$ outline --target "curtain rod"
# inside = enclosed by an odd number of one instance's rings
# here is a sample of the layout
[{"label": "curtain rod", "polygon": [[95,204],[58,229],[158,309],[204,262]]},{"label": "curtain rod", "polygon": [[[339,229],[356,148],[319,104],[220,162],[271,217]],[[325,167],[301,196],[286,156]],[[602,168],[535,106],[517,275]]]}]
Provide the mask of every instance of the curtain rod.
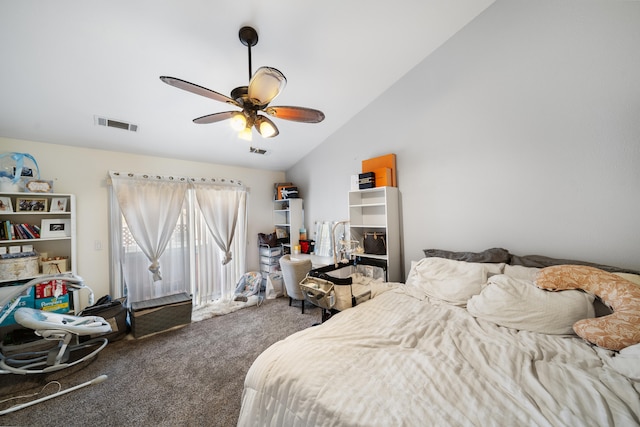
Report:
[{"label": "curtain rod", "polygon": [[136,178],[151,179],[171,181],[178,181],[182,182],[186,181],[192,183],[214,184],[244,187],[248,192],[249,188],[244,186],[240,180],[221,178],[192,177],[176,176],[169,175],[167,176],[152,174],[134,173],[130,172],[125,174],[117,171],[109,171],[109,175],[108,184],[111,184],[111,177],[114,176],[129,178]]}]

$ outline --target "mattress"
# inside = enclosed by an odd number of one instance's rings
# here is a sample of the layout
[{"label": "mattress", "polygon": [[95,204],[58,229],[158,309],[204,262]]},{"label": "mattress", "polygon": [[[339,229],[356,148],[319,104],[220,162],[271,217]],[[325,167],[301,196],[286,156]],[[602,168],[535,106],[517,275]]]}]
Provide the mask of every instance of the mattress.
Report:
[{"label": "mattress", "polygon": [[321,325],[301,331],[271,346],[254,361],[245,380],[238,426],[366,426],[463,425],[501,426],[508,425],[547,426],[575,425],[588,426],[619,425],[638,425],[640,421],[640,378],[629,378],[616,367],[614,353],[591,345],[575,335],[550,335],[507,328],[473,317],[462,307],[435,302],[409,286],[398,284],[355,307],[337,314]]}]

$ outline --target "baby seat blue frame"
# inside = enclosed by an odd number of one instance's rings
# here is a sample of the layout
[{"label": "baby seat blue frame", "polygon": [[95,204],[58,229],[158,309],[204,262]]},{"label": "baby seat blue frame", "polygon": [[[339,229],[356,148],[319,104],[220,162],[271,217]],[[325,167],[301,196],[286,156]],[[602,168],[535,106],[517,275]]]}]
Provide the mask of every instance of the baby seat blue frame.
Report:
[{"label": "baby seat blue frame", "polygon": [[[62,274],[39,277],[19,286],[9,286],[0,288],[0,308],[12,302],[7,309],[0,317],[0,323],[13,311],[17,323],[26,328],[34,330],[35,334],[43,338],[38,343],[46,341],[57,341],[57,345],[52,345],[45,349],[33,349],[35,343],[29,343],[12,346],[10,354],[5,354],[5,346],[0,346],[0,374],[35,374],[52,372],[73,366],[92,358],[107,345],[108,339],[99,336],[111,332],[111,326],[100,316],[76,316],[43,311],[24,307],[16,308],[20,301],[18,297],[26,292],[31,287],[54,280],[64,280],[67,286],[76,290],[85,289],[89,291],[89,305],[93,304],[93,292],[78,276]],[[79,336],[98,336],[80,343]],[[71,355],[75,352],[80,355]]]}]

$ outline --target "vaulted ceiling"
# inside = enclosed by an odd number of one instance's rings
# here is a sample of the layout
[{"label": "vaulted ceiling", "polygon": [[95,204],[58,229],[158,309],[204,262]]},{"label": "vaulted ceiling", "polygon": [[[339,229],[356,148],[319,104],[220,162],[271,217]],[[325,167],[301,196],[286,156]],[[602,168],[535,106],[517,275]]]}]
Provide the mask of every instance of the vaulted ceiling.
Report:
[{"label": "vaulted ceiling", "polygon": [[[0,0],[0,133],[2,137],[273,170],[285,170],[316,147],[491,4],[495,0],[400,0],[392,2],[346,1],[249,0],[245,1],[181,0],[159,1],[143,0],[80,1]],[[281,70],[288,80],[286,88],[271,105],[295,105],[323,110],[327,118],[320,124],[307,124],[275,119],[281,135],[266,140],[254,131],[251,143],[240,139],[227,122],[202,125],[191,122],[194,118],[231,109],[228,105],[168,86],[158,79],[164,74],[189,81],[229,96],[231,89],[249,83],[248,52],[238,38],[238,30],[247,24],[257,29],[259,42],[252,50],[252,69],[267,65]],[[137,125],[137,132],[96,125],[96,116]],[[250,154],[250,146],[267,150],[266,155]]]}]

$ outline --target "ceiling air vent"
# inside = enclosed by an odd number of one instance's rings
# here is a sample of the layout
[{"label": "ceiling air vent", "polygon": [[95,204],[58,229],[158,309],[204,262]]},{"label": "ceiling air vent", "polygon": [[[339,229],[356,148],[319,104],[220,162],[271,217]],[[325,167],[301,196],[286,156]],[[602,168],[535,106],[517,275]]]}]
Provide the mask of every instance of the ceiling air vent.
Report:
[{"label": "ceiling air vent", "polygon": [[138,125],[133,124],[98,116],[94,116],[94,121],[96,125],[109,127],[121,129],[131,131],[136,133],[138,129]]},{"label": "ceiling air vent", "polygon": [[262,155],[264,155],[268,152],[264,149],[262,149],[254,147],[250,147],[249,149],[250,153],[260,154]]}]

